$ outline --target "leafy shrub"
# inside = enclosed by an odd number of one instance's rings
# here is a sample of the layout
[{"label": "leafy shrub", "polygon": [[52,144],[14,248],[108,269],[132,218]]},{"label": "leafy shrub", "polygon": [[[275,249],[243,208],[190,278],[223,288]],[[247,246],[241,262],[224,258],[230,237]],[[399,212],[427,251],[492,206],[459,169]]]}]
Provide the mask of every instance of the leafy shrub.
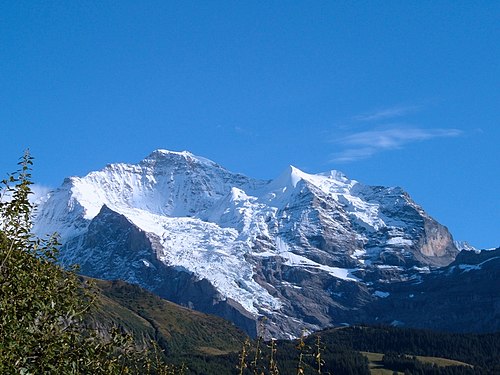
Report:
[{"label": "leafy shrub", "polygon": [[0,198],[0,374],[7,374],[142,374],[174,374],[176,369],[161,362],[161,353],[137,350],[131,337],[115,329],[107,333],[105,338],[85,326],[84,317],[94,306],[96,295],[91,285],[77,276],[75,268],[67,270],[56,264],[59,243],[56,235],[40,238],[34,237],[31,231],[34,208],[30,202],[32,157],[26,152],[19,163],[20,169],[1,182],[2,186]]}]

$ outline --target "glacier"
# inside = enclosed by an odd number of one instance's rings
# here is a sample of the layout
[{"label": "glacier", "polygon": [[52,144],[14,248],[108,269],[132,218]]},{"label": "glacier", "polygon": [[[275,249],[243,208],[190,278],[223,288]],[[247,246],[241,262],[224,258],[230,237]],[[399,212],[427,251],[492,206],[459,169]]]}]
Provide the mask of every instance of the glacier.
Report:
[{"label": "glacier", "polygon": [[[131,263],[123,262],[113,274],[153,290],[151,282],[136,275],[140,267],[155,270],[154,261],[168,268],[190,273],[196,280],[206,280],[220,295],[220,299],[233,301],[256,319],[263,316],[270,317],[269,331],[293,334],[292,319],[314,330],[344,319],[348,311],[358,308],[359,303],[386,296],[372,285],[397,278],[410,278],[422,267],[435,267],[450,264],[458,252],[447,229],[433,219],[400,188],[364,185],[335,170],[317,174],[308,174],[291,165],[275,180],[261,180],[230,172],[213,161],[182,151],[156,150],[137,164],[115,163],[81,177],[66,178],[60,187],[48,193],[41,201],[34,223],[34,231],[39,235],[57,232],[62,242],[61,258],[64,264],[82,263],[91,257],[87,239],[91,224],[98,218],[104,207],[123,217],[149,239],[154,248],[149,250],[139,249],[149,255]],[[341,289],[348,289],[356,301],[343,301]],[[315,297],[308,287],[326,290]],[[92,275],[103,278],[107,274]],[[94,248],[92,252],[105,251]]]}]

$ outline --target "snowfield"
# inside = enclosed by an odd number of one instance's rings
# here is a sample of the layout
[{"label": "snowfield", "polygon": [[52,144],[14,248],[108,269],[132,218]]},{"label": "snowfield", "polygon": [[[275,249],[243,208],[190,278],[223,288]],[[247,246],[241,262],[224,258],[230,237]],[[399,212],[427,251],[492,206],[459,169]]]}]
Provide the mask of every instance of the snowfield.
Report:
[{"label": "snowfield", "polygon": [[[104,205],[113,211],[124,216],[137,227],[159,240],[162,249],[157,253],[158,260],[169,266],[180,267],[209,282],[225,297],[238,301],[250,314],[258,315],[264,311],[281,311],[283,302],[258,283],[254,267],[248,259],[280,258],[284,266],[325,274],[342,281],[355,283],[364,282],[353,273],[377,263],[381,251],[407,252],[417,243],[414,219],[406,221],[392,214],[403,208],[419,217],[429,218],[400,188],[382,188],[363,185],[337,171],[318,174],[307,174],[292,166],[273,181],[258,180],[230,172],[213,162],[185,151],[179,152],[157,150],[137,164],[113,164],[83,177],[73,177],[66,179],[61,187],[49,193],[42,201],[33,229],[39,234],[58,232],[63,243],[77,239],[86,232],[91,221],[97,216]],[[329,247],[342,249],[343,243],[353,249],[346,250],[345,257],[355,266],[337,267],[338,255],[333,256]],[[315,239],[324,236],[325,230],[332,233],[323,245],[315,245]],[[380,298],[388,297],[382,292],[377,291],[372,294]],[[143,260],[142,267],[152,267],[148,260]],[[324,258],[329,259],[328,264],[318,261]]]}]

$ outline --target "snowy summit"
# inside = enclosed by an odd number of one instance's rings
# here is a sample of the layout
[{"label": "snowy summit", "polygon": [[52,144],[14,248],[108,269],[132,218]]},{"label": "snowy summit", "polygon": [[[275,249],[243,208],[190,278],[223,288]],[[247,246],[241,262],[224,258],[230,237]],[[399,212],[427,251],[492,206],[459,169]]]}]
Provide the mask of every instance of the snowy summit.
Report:
[{"label": "snowy summit", "polygon": [[[305,322],[297,312],[299,308],[288,300],[292,294],[299,305],[311,306],[307,301],[312,298],[303,283],[304,275],[309,275],[324,288],[334,282],[337,288],[348,284],[356,295],[383,298],[384,293],[371,291],[367,275],[387,266],[404,271],[413,267],[446,265],[453,260],[457,250],[448,231],[424,212],[402,189],[363,185],[336,171],[317,174],[309,174],[291,166],[276,179],[269,181],[258,180],[230,172],[214,162],[187,152],[156,150],[137,164],[113,164],[83,177],[71,177],[44,199],[35,222],[35,231],[39,234],[58,232],[63,244],[61,255],[63,263],[78,263],[93,276],[107,278],[115,277],[134,282],[166,296],[175,292],[162,277],[162,272],[180,272],[189,276],[192,283],[207,282],[216,297],[213,303],[231,305],[230,311],[249,319],[264,315],[270,317],[269,330],[293,332],[291,318],[311,327],[320,327],[332,323],[333,317],[325,311],[314,322]],[[139,248],[129,241],[118,251],[117,244],[108,240],[126,227],[125,236],[136,230],[145,239]],[[98,225],[105,225],[108,231],[117,226],[107,239],[95,238]],[[321,303],[334,306],[343,305],[333,292]],[[218,315],[229,314],[221,307]],[[128,253],[123,253],[124,246],[129,249]]]}]

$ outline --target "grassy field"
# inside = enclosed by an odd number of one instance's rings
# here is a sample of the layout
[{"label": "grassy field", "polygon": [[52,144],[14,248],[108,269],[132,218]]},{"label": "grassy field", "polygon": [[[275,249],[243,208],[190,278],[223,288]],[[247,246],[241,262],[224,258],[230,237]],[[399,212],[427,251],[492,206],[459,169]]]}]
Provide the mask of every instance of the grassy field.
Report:
[{"label": "grassy field", "polygon": [[[381,353],[365,352],[361,352],[361,354],[368,358],[370,371],[372,375],[392,375],[393,371],[384,367],[382,360],[384,355]],[[452,366],[471,366],[467,364],[459,361],[457,361],[444,358],[432,357],[420,356],[416,356],[418,360],[424,363],[435,364],[441,367]],[[403,374],[402,372],[397,374]]]},{"label": "grassy field", "polygon": [[217,317],[208,315],[182,307],[171,302],[162,299],[136,286],[120,281],[114,281],[94,280],[97,287],[100,308],[96,311],[95,316],[96,321],[103,325],[111,326],[115,324],[139,338],[154,339],[171,356],[175,356],[187,354],[214,355],[221,355],[239,351],[245,339],[246,335],[229,322]]},{"label": "grassy field", "polygon": [[[383,355],[382,353],[362,352],[361,353],[361,354],[368,358],[370,371],[372,375],[392,375],[393,371],[385,368],[382,362]],[[399,373],[397,374],[401,374],[403,373]]]},{"label": "grassy field", "polygon": [[441,367],[452,366],[472,366],[466,363],[454,360],[443,358],[434,357],[422,356],[417,356],[417,359],[424,363],[436,364],[437,365]]}]

